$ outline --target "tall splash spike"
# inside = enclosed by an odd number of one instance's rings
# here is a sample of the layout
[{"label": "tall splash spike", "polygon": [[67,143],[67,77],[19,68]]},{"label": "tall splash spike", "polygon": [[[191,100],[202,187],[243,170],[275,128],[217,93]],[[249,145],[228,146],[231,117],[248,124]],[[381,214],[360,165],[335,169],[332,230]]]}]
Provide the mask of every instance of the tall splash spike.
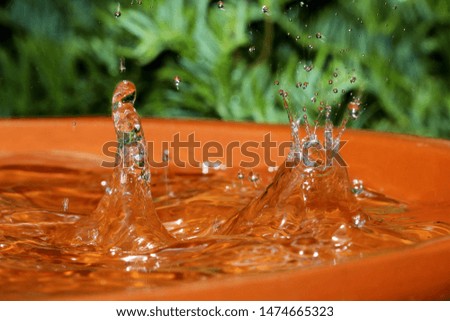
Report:
[{"label": "tall splash spike", "polygon": [[136,96],[136,87],[132,82],[124,80],[117,85],[112,98],[112,116],[118,143],[118,148],[116,156],[116,164],[108,190],[101,200],[93,216],[95,223],[93,230],[89,234],[89,243],[106,249],[113,253],[122,252],[148,252],[166,246],[174,240],[161,223],[156,213],[151,194],[150,171],[147,155],[147,146],[140,118],[134,107],[134,103]]}]

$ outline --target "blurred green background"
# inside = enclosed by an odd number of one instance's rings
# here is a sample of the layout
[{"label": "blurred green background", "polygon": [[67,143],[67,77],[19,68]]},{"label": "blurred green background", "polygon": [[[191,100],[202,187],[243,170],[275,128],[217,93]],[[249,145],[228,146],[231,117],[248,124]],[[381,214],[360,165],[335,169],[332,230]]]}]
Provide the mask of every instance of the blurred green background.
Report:
[{"label": "blurred green background", "polygon": [[[97,115],[109,115],[111,94],[116,83],[122,79],[132,80],[138,87],[137,108],[142,115],[160,117],[217,118],[227,120],[288,123],[278,91],[282,89],[288,91],[291,106],[300,117],[304,106],[311,120],[315,118],[319,105],[332,104],[336,124],[344,116],[347,103],[358,97],[364,110],[359,119],[351,123],[354,127],[446,138],[450,138],[450,32],[450,13],[448,0],[409,0],[385,1],[369,0],[275,1],[225,0],[221,9],[217,1],[195,0],[60,1],[48,0],[10,0],[0,7],[1,46],[0,51],[0,117],[23,117]],[[177,87],[175,76],[181,80]]]}]

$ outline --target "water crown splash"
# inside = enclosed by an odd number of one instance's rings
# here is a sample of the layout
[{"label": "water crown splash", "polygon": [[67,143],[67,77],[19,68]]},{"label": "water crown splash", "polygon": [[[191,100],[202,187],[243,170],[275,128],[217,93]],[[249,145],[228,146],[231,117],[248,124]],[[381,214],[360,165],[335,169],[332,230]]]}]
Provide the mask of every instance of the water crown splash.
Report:
[{"label": "water crown splash", "polygon": [[[292,144],[287,159],[279,169],[272,182],[263,193],[232,218],[227,227],[228,233],[240,233],[278,239],[290,238],[297,234],[313,229],[311,222],[317,223],[326,219],[327,215],[340,216],[339,222],[353,223],[356,216],[362,217],[359,207],[354,196],[351,191],[351,185],[345,163],[339,158],[340,140],[345,128],[348,118],[346,116],[337,135],[333,136],[334,127],[331,118],[331,105],[321,109],[318,118],[325,113],[324,138],[324,145],[320,143],[317,135],[318,121],[311,131],[307,117],[303,117],[303,124],[306,135],[301,139],[301,119],[296,119],[289,105],[287,92],[281,89],[279,93],[283,100],[283,105],[286,110],[291,127]],[[360,223],[357,227],[363,227]]]}]

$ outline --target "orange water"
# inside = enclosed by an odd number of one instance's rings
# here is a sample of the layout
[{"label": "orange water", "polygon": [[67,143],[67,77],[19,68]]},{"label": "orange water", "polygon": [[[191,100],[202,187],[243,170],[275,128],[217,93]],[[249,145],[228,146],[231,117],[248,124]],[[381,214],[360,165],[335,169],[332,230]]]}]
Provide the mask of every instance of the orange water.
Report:
[{"label": "orange water", "polygon": [[23,299],[62,298],[68,296],[160,287],[241,273],[266,273],[279,270],[299,269],[316,265],[334,265],[344,261],[396,250],[435,238],[450,234],[449,224],[433,222],[433,215],[427,215],[427,222],[422,222],[408,212],[404,205],[385,199],[380,195],[375,196],[366,191],[354,200],[365,215],[366,222],[361,227],[345,213],[334,205],[327,207],[325,202],[316,210],[309,208],[300,221],[300,227],[287,236],[276,235],[267,223],[269,234],[259,233],[263,228],[259,225],[248,233],[236,226],[236,213],[244,211],[253,198],[264,194],[264,189],[273,178],[272,173],[261,173],[261,180],[256,184],[246,179],[242,180],[230,171],[215,171],[208,175],[181,174],[165,176],[162,171],[152,176],[153,201],[159,218],[173,239],[167,244],[146,252],[111,251],[74,241],[74,236],[92,223],[93,213],[108,186],[102,186],[102,181],[108,181],[112,172],[98,167],[84,166],[76,169],[65,162],[48,161],[29,155],[26,165],[5,165],[0,168],[0,292],[1,299]]}]

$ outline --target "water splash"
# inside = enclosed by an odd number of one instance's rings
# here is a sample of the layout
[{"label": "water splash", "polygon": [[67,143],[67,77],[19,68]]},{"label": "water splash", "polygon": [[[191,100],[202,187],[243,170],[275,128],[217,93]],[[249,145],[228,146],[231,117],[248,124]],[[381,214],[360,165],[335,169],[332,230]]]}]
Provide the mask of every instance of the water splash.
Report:
[{"label": "water splash", "polygon": [[109,189],[102,198],[92,218],[87,237],[90,244],[112,251],[131,252],[136,253],[150,251],[169,245],[173,240],[160,221],[156,213],[152,198],[150,181],[151,177],[147,154],[147,146],[139,115],[134,107],[136,96],[136,86],[131,82],[126,80],[119,83],[114,92],[112,100],[112,116],[118,144],[118,149],[116,155],[116,163],[111,180],[108,185]]},{"label": "water splash", "polygon": [[[312,232],[321,230],[319,222],[323,222],[330,215],[334,217],[334,224],[339,229],[343,223],[360,229],[366,223],[366,217],[352,192],[352,187],[345,163],[340,163],[338,156],[342,134],[346,127],[348,116],[345,117],[336,136],[334,136],[334,127],[331,119],[332,107],[328,105],[320,110],[318,120],[324,114],[324,144],[320,143],[317,135],[318,121],[312,131],[306,114],[306,106],[302,109],[304,113],[301,118],[296,119],[288,101],[288,93],[280,88],[279,92],[291,126],[292,145],[286,161],[278,170],[272,182],[263,193],[237,214],[229,221],[225,229],[227,233],[248,234],[273,239],[289,239],[306,232]],[[301,138],[301,119],[303,123],[305,136]],[[355,104],[359,104],[359,99]]]}]

